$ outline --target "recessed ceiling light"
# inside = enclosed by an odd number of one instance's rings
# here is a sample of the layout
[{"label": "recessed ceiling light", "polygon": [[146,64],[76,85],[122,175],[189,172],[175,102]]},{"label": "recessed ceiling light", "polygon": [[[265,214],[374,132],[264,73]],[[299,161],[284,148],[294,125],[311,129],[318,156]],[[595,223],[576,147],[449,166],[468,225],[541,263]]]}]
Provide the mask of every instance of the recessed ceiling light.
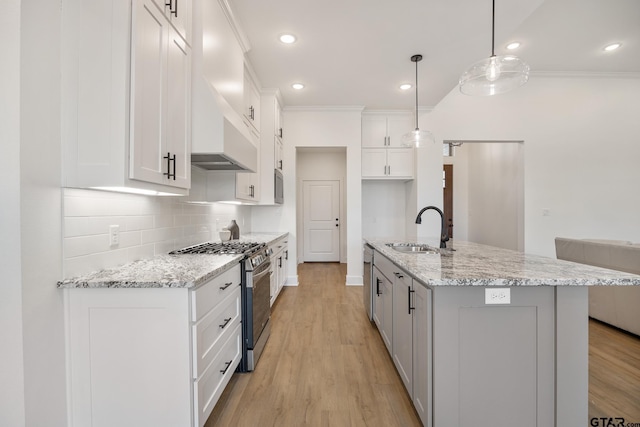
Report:
[{"label": "recessed ceiling light", "polygon": [[281,36],[280,34],[279,40],[283,43],[287,44],[291,44],[295,42],[297,39],[294,35],[290,34],[282,34]]},{"label": "recessed ceiling light", "polygon": [[604,47],[604,51],[613,51],[621,47],[623,45],[620,43],[613,43]]},{"label": "recessed ceiling light", "polygon": [[402,90],[408,90],[412,88],[412,85],[410,84],[401,84],[399,88]]},{"label": "recessed ceiling light", "polygon": [[305,87],[304,84],[298,83],[294,83],[293,85],[292,83],[292,88],[296,90],[300,90],[304,88]]},{"label": "recessed ceiling light", "polygon": [[521,43],[519,42],[513,42],[511,43],[510,43],[505,47],[509,50],[514,50],[520,47],[521,45]]}]

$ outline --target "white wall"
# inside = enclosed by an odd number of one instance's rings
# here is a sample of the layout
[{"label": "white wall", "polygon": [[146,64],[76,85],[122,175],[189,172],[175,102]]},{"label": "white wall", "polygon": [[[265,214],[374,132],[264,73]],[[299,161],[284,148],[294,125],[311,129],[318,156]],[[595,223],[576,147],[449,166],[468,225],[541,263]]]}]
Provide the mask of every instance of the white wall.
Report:
[{"label": "white wall", "polygon": [[[523,170],[523,147],[521,143],[468,143],[458,148],[458,153],[468,151],[469,166],[468,175],[468,241],[520,251],[524,251],[523,232],[523,207],[524,203],[523,194],[524,187]],[[456,173],[454,168],[454,190]],[[454,217],[454,228],[457,221]],[[464,222],[464,217],[459,219]],[[454,203],[456,199],[454,191]]]},{"label": "white wall", "polygon": [[[347,234],[346,238],[347,252],[347,284],[362,285],[362,255],[361,210],[362,206],[361,187],[361,108],[337,108],[333,109],[311,108],[287,108],[284,112],[285,131],[284,136],[284,205],[281,207],[267,208],[254,207],[254,220],[257,212],[264,213],[268,210],[272,211],[273,224],[284,228],[274,230],[290,232],[289,247],[290,253],[297,254],[298,248],[297,213],[296,215],[297,195],[296,148],[301,147],[346,147],[346,180],[345,187],[348,200],[347,204],[346,221]],[[290,257],[288,270],[290,274],[287,284],[297,284],[297,257]],[[262,230],[266,222],[261,221],[254,224],[256,230]]]},{"label": "white wall", "polygon": [[444,157],[444,163],[453,165],[453,208],[454,236],[456,240],[469,241],[515,250],[524,251],[524,148],[521,143],[487,142],[479,142],[473,141],[454,148],[455,156]]},{"label": "white wall", "polygon": [[[636,119],[640,107],[640,78],[608,77],[561,77],[533,76],[526,85],[512,92],[494,97],[466,97],[455,88],[429,116],[434,133],[442,140],[524,140],[525,206],[525,252],[555,256],[554,237],[559,236],[577,238],[601,238],[640,241],[640,224],[637,220],[640,204],[636,187],[640,181],[638,162],[640,158],[640,120]],[[550,216],[542,216],[543,209],[549,209]]]},{"label": "white wall", "polygon": [[26,426],[66,426],[66,392],[64,322],[62,294],[56,287],[56,281],[61,278],[61,196],[60,83],[60,21],[60,3],[43,0],[28,0],[21,3],[21,35],[20,126],[21,137],[20,178],[22,307],[24,366],[24,397]]},{"label": "white wall", "polygon": [[20,49],[20,0],[3,1],[3,11],[0,15],[0,39],[4,40],[0,47],[0,55],[3,59],[2,71],[3,77],[0,81],[0,140],[2,142],[3,166],[0,170],[0,197],[2,201],[0,212],[0,266],[3,276],[0,287],[0,426],[25,426],[24,381],[22,310],[20,218]]},{"label": "white wall", "polygon": [[297,255],[299,260],[304,261],[303,251],[304,243],[303,196],[302,189],[304,180],[332,180],[340,182],[340,222],[345,225],[340,227],[339,239],[340,253],[340,262],[347,263],[347,247],[346,243],[347,229],[347,224],[348,198],[345,191],[346,177],[346,150],[343,148],[298,148],[296,158],[296,167],[298,179],[297,204],[297,219],[298,241],[299,245]]},{"label": "white wall", "polygon": [[[434,211],[427,211],[422,218],[422,224],[415,226],[415,219],[420,209],[427,206],[433,205],[443,209],[442,168],[442,139],[446,138],[435,125],[433,113],[429,112],[420,116],[419,120],[420,128],[431,131],[436,139],[431,143],[427,143],[416,149],[416,178],[408,194],[407,229],[407,237],[411,237],[414,231],[421,240],[438,247],[440,242],[441,220],[440,216]],[[412,207],[409,203],[415,203]]]},{"label": "white wall", "polygon": [[364,237],[377,238],[401,238],[406,234],[407,198],[407,189],[408,183],[398,181],[364,180],[362,184],[362,232]]},{"label": "white wall", "polygon": [[[210,204],[189,204],[186,197],[163,197],[136,195],[77,189],[64,189],[64,277],[70,277],[96,270],[115,266],[143,258],[166,253],[173,250],[210,240],[219,241],[218,231],[235,219],[240,228],[241,233],[251,232],[251,215],[249,207],[218,203]],[[118,225],[120,230],[120,244],[116,247],[110,247],[108,233],[110,225]]]}]

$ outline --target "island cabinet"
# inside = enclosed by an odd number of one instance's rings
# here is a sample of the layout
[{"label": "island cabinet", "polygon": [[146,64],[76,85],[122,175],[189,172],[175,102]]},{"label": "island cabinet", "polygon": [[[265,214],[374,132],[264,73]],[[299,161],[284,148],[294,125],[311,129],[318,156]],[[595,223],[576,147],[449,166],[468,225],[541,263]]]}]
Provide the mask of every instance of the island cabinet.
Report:
[{"label": "island cabinet", "polygon": [[373,310],[373,319],[377,326],[387,350],[392,353],[393,323],[393,313],[392,284],[391,280],[387,278],[377,266],[374,266],[372,275],[376,293]]},{"label": "island cabinet", "polygon": [[70,426],[167,427],[183,426],[202,427],[241,360],[241,306],[240,267],[238,263],[196,288],[136,288],[130,287],[74,288],[64,289],[68,346]]},{"label": "island cabinet", "polygon": [[[431,290],[413,279],[405,270],[401,269],[386,258],[376,255],[374,259],[374,270],[384,271],[382,282],[389,285],[386,297],[387,308],[381,307],[381,312],[390,322],[385,323],[375,318],[378,309],[374,309],[374,319],[376,323],[380,322],[383,326],[380,330],[386,345],[389,340],[391,344],[387,346],[395,366],[416,409],[424,425],[430,426],[431,402],[431,329]],[[384,326],[391,325],[391,335],[384,331]],[[383,284],[382,288],[386,290],[387,286]]]},{"label": "island cabinet", "polygon": [[[449,242],[454,247],[420,254],[401,252],[389,247],[388,241],[368,240],[367,244],[373,246],[373,283],[376,294],[373,318],[424,426],[473,427],[556,427],[588,425],[588,291],[591,286],[640,287],[640,276],[462,241]],[[391,299],[391,312],[387,307],[387,299]]]}]

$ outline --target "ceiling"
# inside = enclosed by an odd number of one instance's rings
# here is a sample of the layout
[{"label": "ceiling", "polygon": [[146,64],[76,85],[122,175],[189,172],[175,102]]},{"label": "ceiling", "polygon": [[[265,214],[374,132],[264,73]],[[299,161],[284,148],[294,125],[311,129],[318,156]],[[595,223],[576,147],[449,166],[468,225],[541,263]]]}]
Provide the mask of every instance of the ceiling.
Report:
[{"label": "ceiling", "polygon": [[[415,90],[400,91],[399,84],[415,82],[415,64],[410,61],[412,54],[423,54],[423,60],[419,64],[419,99],[421,108],[434,106],[457,85],[458,77],[473,63],[491,55],[491,0],[246,0],[227,0],[248,41],[247,56],[260,80],[263,88],[279,88],[286,106],[361,106],[375,110],[412,110],[415,105]],[[505,54],[508,41],[520,41],[522,46],[513,52],[530,65],[532,73],[640,73],[640,0],[496,0],[496,55]],[[298,39],[294,45],[286,45],[277,40],[282,33],[293,33]],[[603,47],[612,42],[620,42],[624,45],[615,52],[604,52]],[[302,82],[306,88],[297,91],[290,88],[293,82]]]}]

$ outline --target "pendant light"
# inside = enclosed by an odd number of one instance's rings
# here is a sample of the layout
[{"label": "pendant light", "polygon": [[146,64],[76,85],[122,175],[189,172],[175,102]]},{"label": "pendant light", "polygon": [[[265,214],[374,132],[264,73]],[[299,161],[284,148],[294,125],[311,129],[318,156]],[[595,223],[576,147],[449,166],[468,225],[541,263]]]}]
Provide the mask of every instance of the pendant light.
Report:
[{"label": "pendant light", "polygon": [[415,114],[416,126],[415,130],[403,135],[402,138],[402,146],[418,147],[422,146],[426,141],[434,142],[434,138],[431,132],[425,131],[420,131],[418,124],[418,62],[422,60],[422,55],[414,55],[409,59],[416,64],[416,80],[415,87],[416,99]]},{"label": "pendant light", "polygon": [[491,56],[472,65],[459,79],[459,87],[461,92],[468,95],[481,96],[487,96],[499,94],[507,92],[523,85],[528,81],[530,68],[527,64],[514,55],[506,55],[496,56],[494,52],[495,30],[495,0],[492,0],[493,5],[492,14],[492,37]]}]

